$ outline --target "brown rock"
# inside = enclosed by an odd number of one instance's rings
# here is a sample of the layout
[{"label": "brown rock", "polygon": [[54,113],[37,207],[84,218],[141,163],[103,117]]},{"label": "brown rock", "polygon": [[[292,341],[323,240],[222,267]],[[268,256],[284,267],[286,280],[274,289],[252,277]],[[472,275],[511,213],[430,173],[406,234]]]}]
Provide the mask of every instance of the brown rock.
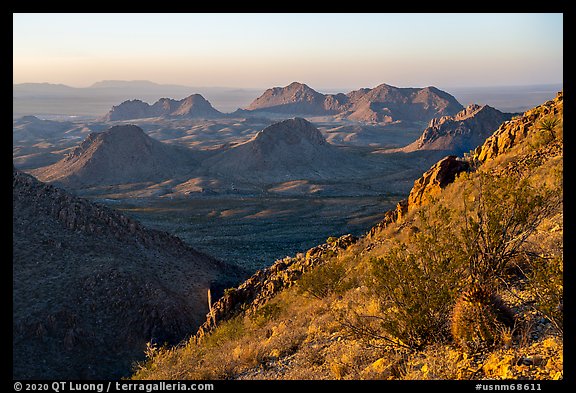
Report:
[{"label": "brown rock", "polygon": [[457,174],[467,170],[469,166],[468,162],[459,159],[455,156],[447,156],[434,165],[417,180],[416,180],[408,198],[408,211],[410,211],[429,202],[430,198],[439,195],[442,189],[454,181]]},{"label": "brown rock", "polygon": [[538,131],[536,126],[539,119],[549,116],[556,116],[563,112],[563,92],[559,92],[556,98],[532,109],[524,113],[521,117],[505,122],[487,139],[483,145],[478,147],[474,152],[473,159],[482,163],[508,151],[532,133]]}]

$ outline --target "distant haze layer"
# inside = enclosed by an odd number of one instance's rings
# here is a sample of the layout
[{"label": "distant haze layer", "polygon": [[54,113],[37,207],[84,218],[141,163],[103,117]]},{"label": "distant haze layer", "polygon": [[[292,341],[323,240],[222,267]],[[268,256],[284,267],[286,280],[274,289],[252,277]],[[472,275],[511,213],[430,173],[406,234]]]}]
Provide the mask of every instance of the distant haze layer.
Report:
[{"label": "distant haze layer", "polygon": [[[73,116],[98,117],[108,112],[111,107],[126,100],[139,99],[151,104],[161,98],[181,99],[196,93],[201,94],[219,111],[229,113],[239,108],[245,108],[255,99],[263,93],[265,89],[255,88],[211,87],[200,87],[177,85],[162,85],[147,81],[103,81],[86,88],[76,88],[59,84],[31,83],[17,84],[13,85],[13,119],[28,115],[34,115],[42,118],[55,119]],[[540,103],[555,97],[557,91],[562,90],[562,84],[547,84],[545,85],[508,86],[465,87],[438,87],[452,95],[465,106],[472,104],[486,104],[505,112],[521,112]],[[350,87],[336,88],[315,90],[324,93],[334,93],[352,91]]]}]

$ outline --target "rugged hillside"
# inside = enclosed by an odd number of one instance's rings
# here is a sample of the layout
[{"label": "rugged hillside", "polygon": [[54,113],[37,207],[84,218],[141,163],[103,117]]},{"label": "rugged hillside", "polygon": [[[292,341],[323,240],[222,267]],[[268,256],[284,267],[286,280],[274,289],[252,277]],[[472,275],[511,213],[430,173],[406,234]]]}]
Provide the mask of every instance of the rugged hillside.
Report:
[{"label": "rugged hillside", "polygon": [[563,375],[563,204],[562,189],[563,167],[563,98],[561,92],[558,97],[502,125],[472,156],[465,159],[452,156],[439,161],[416,182],[408,199],[386,215],[384,221],[362,238],[329,238],[326,244],[280,261],[261,271],[214,303],[200,331],[182,348],[167,348],[151,353],[148,361],[139,365],[133,378],[248,379],[561,379]]},{"label": "rugged hillside", "polygon": [[128,120],[163,116],[164,117],[175,117],[198,118],[208,119],[223,116],[223,114],[217,110],[203,97],[199,94],[194,94],[181,100],[175,100],[167,98],[161,98],[152,105],[140,100],[130,100],[113,107],[102,119],[104,121]]},{"label": "rugged hillside", "polygon": [[335,147],[327,143],[321,133],[314,125],[302,118],[293,118],[271,125],[256,134],[253,138],[246,142],[235,146],[205,161],[202,165],[216,174],[257,181],[286,181],[303,178],[308,179],[319,179],[337,175],[338,170],[352,160]]},{"label": "rugged hillside", "polygon": [[41,183],[31,176],[13,169],[13,375],[16,379],[43,379],[116,378],[126,375],[134,361],[143,358],[148,341],[176,343],[184,338],[201,323],[207,311],[206,293],[211,286],[214,290],[238,281],[241,272],[193,249],[168,233],[147,229],[139,223],[116,211],[71,195],[61,189]]},{"label": "rugged hillside", "polygon": [[101,133],[92,133],[76,148],[61,160],[52,165],[35,170],[31,173],[44,181],[63,185],[67,187],[76,188],[147,181],[156,181],[174,176],[176,173],[188,171],[197,164],[190,150],[165,144],[155,140],[146,135],[139,127],[132,125],[124,126],[114,126]]},{"label": "rugged hillside", "polygon": [[434,87],[418,88],[398,88],[390,85],[382,84],[372,89],[362,89],[345,94],[325,95],[320,93],[301,83],[294,82],[285,87],[277,87],[267,90],[248,107],[247,111],[277,113],[297,115],[334,115],[351,120],[374,123],[388,123],[398,121],[428,121],[435,117],[451,115],[455,114],[463,108],[453,96]]},{"label": "rugged hillside", "polygon": [[482,106],[474,104],[467,107],[453,116],[445,116],[432,119],[427,127],[423,132],[420,138],[411,144],[399,150],[406,152],[410,152],[418,150],[442,150],[457,155],[461,155],[470,151],[481,145],[501,124],[511,118],[513,114],[503,113],[487,105]]}]

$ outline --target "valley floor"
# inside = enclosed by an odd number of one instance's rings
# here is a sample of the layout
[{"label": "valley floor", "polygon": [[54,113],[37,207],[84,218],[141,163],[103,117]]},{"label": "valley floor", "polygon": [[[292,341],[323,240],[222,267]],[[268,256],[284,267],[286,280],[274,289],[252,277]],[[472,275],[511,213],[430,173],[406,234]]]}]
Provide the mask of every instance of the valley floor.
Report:
[{"label": "valley floor", "polygon": [[317,244],[323,243],[329,236],[339,236],[349,233],[359,236],[364,234],[373,225],[382,220],[384,212],[393,208],[402,196],[391,196],[383,197],[372,196],[364,197],[318,197],[306,196],[286,198],[282,197],[211,197],[183,199],[175,199],[125,200],[112,203],[111,206],[137,219],[148,227],[166,231],[178,236],[197,249],[228,262],[236,264],[253,271],[269,266],[277,259],[303,252]]}]

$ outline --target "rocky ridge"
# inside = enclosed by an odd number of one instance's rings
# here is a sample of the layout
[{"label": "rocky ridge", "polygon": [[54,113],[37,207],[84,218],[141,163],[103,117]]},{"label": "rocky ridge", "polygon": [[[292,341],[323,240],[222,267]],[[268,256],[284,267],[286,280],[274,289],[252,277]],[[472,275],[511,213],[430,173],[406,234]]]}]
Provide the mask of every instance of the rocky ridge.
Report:
[{"label": "rocky ridge", "polygon": [[232,318],[242,312],[249,314],[255,311],[262,306],[278,292],[295,284],[303,274],[321,265],[327,259],[323,258],[328,255],[336,255],[357,242],[358,238],[348,234],[338,238],[334,241],[311,248],[305,254],[278,260],[268,268],[259,270],[248,279],[236,288],[230,289],[212,305],[205,322],[199,328],[195,336],[195,340],[200,340],[214,329],[221,323]]},{"label": "rocky ridge", "polygon": [[484,162],[508,151],[514,146],[524,139],[538,127],[538,122],[545,118],[552,116],[557,116],[563,113],[563,92],[559,92],[554,100],[550,100],[545,103],[526,112],[519,117],[505,122],[487,139],[483,145],[476,148],[471,158],[480,162]]},{"label": "rocky ridge", "polygon": [[191,329],[199,325],[208,310],[204,295],[208,289],[233,285],[244,276],[243,272],[195,250],[176,237],[165,232],[145,228],[138,222],[114,210],[71,195],[60,188],[45,184],[13,168],[13,376],[19,379],[76,379],[117,378],[127,375],[134,361],[142,359],[148,342],[176,344],[187,336]]},{"label": "rocky ridge", "polygon": [[444,116],[432,119],[422,134],[421,137],[411,144],[398,150],[400,151],[409,152],[420,150],[446,150],[455,155],[460,155],[474,149],[481,144],[505,121],[509,120],[513,114],[503,113],[487,105],[482,106],[474,104],[467,107],[453,116]]},{"label": "rocky ridge", "polygon": [[264,112],[300,115],[336,115],[340,118],[369,123],[389,123],[397,121],[428,121],[436,117],[455,114],[462,109],[462,105],[451,95],[434,87],[416,88],[400,88],[384,84],[378,86],[372,89],[361,89],[345,94],[322,94],[301,83],[294,82],[285,87],[277,87],[266,90],[264,94],[251,103],[245,112]]},{"label": "rocky ridge", "polygon": [[[428,202],[430,198],[439,195],[441,190],[454,181],[458,173],[466,171],[472,166],[495,159],[496,157],[509,151],[530,135],[534,135],[538,130],[538,123],[543,119],[553,116],[560,116],[563,112],[563,92],[559,92],[556,98],[536,107],[513,119],[504,121],[484,143],[476,148],[468,158],[464,159],[453,156],[447,156],[435,164],[418,179],[414,183],[413,187],[407,199],[400,202],[395,209],[385,213],[384,219],[369,231],[368,236],[373,236],[381,229],[393,222],[400,220],[408,212]],[[518,161],[513,162],[503,167],[499,171],[519,171],[535,162],[549,159],[558,155],[562,149],[562,141],[556,141],[539,149]]]}]

